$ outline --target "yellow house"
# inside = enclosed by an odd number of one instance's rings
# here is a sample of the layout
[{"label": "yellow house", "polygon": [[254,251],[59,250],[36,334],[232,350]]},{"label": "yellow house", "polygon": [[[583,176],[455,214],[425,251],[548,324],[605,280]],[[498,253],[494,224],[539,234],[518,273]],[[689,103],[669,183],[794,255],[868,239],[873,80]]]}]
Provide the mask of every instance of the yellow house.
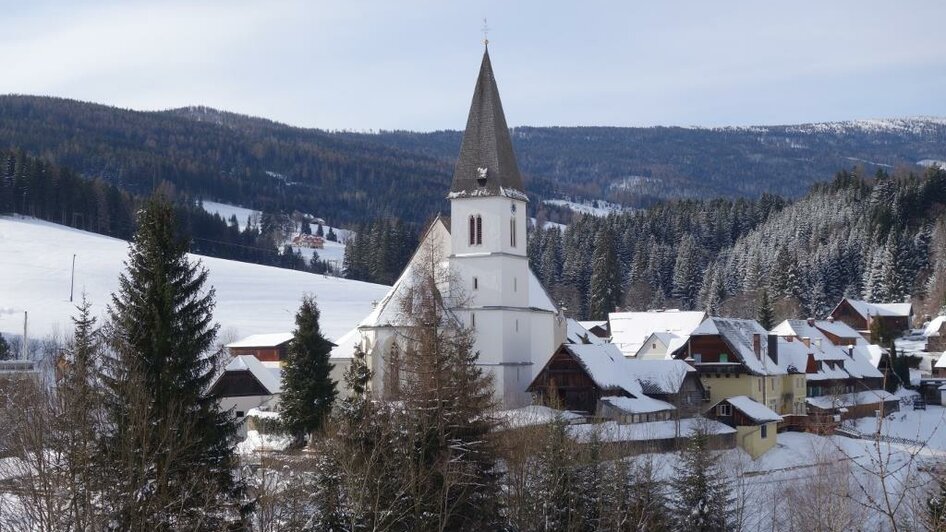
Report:
[{"label": "yellow house", "polygon": [[805,368],[798,368],[779,357],[779,344],[784,341],[770,334],[755,321],[751,320],[711,317],[702,323],[691,333],[682,347],[673,352],[674,358],[685,359],[696,368],[709,395],[710,403],[715,405],[726,399],[744,395],[780,416],[779,430],[792,426],[802,426],[806,413],[806,391]]},{"label": "yellow house", "polygon": [[715,404],[707,413],[707,417],[719,421],[736,429],[736,444],[745,450],[755,460],[774,446],[777,441],[777,424],[783,419],[778,414],[760,403],[744,395],[726,398]]}]

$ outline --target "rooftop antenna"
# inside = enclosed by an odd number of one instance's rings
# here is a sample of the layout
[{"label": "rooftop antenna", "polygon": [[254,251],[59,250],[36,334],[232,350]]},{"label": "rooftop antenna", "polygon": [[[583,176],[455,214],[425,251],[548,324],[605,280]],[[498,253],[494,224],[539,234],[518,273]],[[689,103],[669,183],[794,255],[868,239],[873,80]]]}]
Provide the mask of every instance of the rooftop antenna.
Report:
[{"label": "rooftop antenna", "polygon": [[490,29],[487,23],[487,19],[485,18],[484,17],[483,22],[482,30],[484,37],[483,41],[484,46],[488,46],[489,41],[488,38],[488,34]]}]

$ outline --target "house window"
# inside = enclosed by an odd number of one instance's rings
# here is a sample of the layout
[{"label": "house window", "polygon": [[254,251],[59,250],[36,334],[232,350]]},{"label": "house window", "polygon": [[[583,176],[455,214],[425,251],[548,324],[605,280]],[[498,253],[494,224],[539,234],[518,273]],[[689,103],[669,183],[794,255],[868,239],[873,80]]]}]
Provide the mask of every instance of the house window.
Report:
[{"label": "house window", "polygon": [[702,360],[702,355],[699,353],[697,353],[692,355],[693,359],[696,364],[700,364]]},{"label": "house window", "polygon": [[476,234],[475,225],[475,217],[471,215],[469,218],[469,245],[475,245],[476,240],[475,238]]},{"label": "house window", "polygon": [[510,218],[510,244],[513,248],[517,246],[516,237],[517,237],[516,233],[516,229],[515,218]]},{"label": "house window", "polygon": [[243,411],[236,411],[236,416],[237,418],[241,418],[245,416],[245,412]]},{"label": "house window", "polygon": [[652,349],[656,349],[656,343],[652,343]]},{"label": "house window", "polygon": [[761,427],[761,437],[762,439],[766,439],[767,437],[767,425],[764,425],[764,423]]},{"label": "house window", "polygon": [[717,416],[727,417],[732,416],[732,408],[730,404],[724,403],[717,406]]},{"label": "house window", "polygon": [[478,279],[477,277],[473,277],[473,289],[476,290],[478,289]]},{"label": "house window", "polygon": [[471,313],[471,326],[474,327],[476,326],[475,318],[475,314]]},{"label": "house window", "polygon": [[728,361],[728,354],[724,353],[721,353],[719,357],[719,361],[722,363],[727,363]]}]

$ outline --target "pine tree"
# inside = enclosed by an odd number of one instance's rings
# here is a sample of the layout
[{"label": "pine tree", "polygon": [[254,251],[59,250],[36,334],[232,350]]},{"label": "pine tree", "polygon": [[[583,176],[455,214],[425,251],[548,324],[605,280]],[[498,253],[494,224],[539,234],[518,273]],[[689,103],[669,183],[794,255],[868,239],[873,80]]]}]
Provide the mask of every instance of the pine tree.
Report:
[{"label": "pine tree", "polygon": [[300,233],[306,235],[311,235],[312,233],[310,225],[308,220],[303,217],[301,221],[300,228]]},{"label": "pine tree", "polygon": [[[150,198],[139,214],[138,229],[131,245],[125,271],[120,275],[118,292],[113,294],[108,313],[108,338],[111,348],[103,372],[106,412],[111,429],[105,447],[109,466],[101,473],[114,481],[107,497],[119,528],[132,529],[208,526],[216,519],[233,518],[241,486],[232,478],[232,456],[235,427],[231,415],[218,409],[217,398],[208,394],[221,352],[213,350],[218,326],[212,323],[214,289],[204,290],[208,271],[186,257],[187,245],[175,233],[173,210],[167,199],[161,195]],[[217,509],[208,517],[210,507]]]},{"label": "pine tree", "polygon": [[610,230],[606,227],[602,227],[595,239],[592,261],[592,273],[590,283],[589,306],[589,314],[592,319],[607,319],[609,313],[613,312],[622,299],[621,288],[621,282],[617,259]]},{"label": "pine tree", "polygon": [[670,515],[673,521],[675,530],[691,532],[712,532],[728,530],[730,522],[732,498],[731,489],[709,447],[709,438],[705,431],[697,429],[690,436],[685,450],[680,453],[678,464],[674,466],[675,474],[670,484],[673,495],[670,499]]},{"label": "pine tree", "polygon": [[689,234],[680,244],[677,254],[674,267],[672,296],[680,300],[684,308],[693,309],[698,293],[698,285],[700,273],[695,241]]},{"label": "pine tree", "polygon": [[768,289],[762,288],[758,307],[757,320],[762,327],[766,330],[771,330],[775,324],[774,313],[768,293]]},{"label": "pine tree", "polygon": [[325,237],[327,241],[337,242],[337,235],[334,231],[332,227],[329,227],[328,231]]},{"label": "pine tree", "polygon": [[317,227],[316,234],[316,236],[324,236],[324,229],[322,224],[320,222]]},{"label": "pine tree", "polygon": [[313,297],[306,295],[295,317],[296,325],[283,372],[283,384],[280,402],[281,417],[289,431],[300,443],[304,437],[321,429],[330,412],[336,396],[335,383],[330,377],[332,366],[329,361],[332,345],[321,333],[319,325],[319,310]]}]

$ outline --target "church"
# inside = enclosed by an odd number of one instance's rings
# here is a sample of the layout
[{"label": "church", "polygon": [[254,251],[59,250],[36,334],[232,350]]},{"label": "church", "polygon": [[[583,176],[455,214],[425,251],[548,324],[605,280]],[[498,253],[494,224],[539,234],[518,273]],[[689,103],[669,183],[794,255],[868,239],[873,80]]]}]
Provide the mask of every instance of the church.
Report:
[{"label": "church", "polygon": [[536,374],[566,338],[566,320],[529,267],[527,252],[527,198],[522,181],[500,99],[487,48],[484,53],[449,194],[450,217],[440,216],[428,227],[414,256],[391,289],[357,328],[338,341],[339,349],[351,353],[357,345],[366,353],[373,375],[371,386],[376,394],[383,390],[387,360],[398,338],[398,328],[406,326],[398,299],[408,290],[421,260],[421,250],[435,249],[449,275],[450,283],[457,283],[466,297],[448,307],[451,314],[474,333],[474,348],[479,364],[493,375],[496,402],[507,409],[531,404],[531,397],[527,389]]}]

